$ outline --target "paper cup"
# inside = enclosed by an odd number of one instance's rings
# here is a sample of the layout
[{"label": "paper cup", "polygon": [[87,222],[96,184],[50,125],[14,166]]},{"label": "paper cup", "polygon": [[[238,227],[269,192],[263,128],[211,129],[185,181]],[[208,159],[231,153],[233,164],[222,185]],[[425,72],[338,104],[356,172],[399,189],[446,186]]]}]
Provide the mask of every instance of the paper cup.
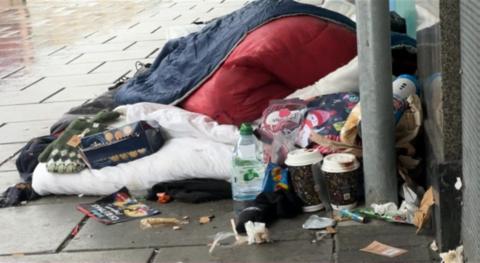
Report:
[{"label": "paper cup", "polygon": [[288,169],[293,187],[296,194],[304,202],[303,212],[313,212],[318,211],[324,208],[319,195],[320,188],[316,182],[316,177],[320,177],[320,166],[323,156],[319,152],[303,149],[296,150],[289,153],[285,162],[288,167]]},{"label": "paper cup", "polygon": [[360,174],[360,169],[359,171],[360,164],[354,155],[346,153],[336,153],[328,155],[324,158],[322,167],[321,169],[327,185],[328,194],[332,208],[336,210],[347,209],[353,209],[357,204],[356,195],[357,197],[357,185]]}]

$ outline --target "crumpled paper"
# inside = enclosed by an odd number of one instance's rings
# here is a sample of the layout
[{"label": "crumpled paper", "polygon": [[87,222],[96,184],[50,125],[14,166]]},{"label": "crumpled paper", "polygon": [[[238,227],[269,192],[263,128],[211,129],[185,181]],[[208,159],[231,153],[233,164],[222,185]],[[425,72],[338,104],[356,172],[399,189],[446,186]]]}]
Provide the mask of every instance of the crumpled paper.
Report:
[{"label": "crumpled paper", "polygon": [[384,215],[388,213],[394,213],[398,211],[398,208],[396,204],[392,202],[387,202],[389,203],[381,204],[372,204],[371,206],[374,210],[375,213],[380,215]]},{"label": "crumpled paper", "polygon": [[432,208],[435,203],[433,191],[433,187],[430,187],[425,193],[420,204],[419,208],[415,213],[413,221],[413,225],[417,226],[417,230],[416,232],[418,233],[430,219],[431,213]]},{"label": "crumpled paper", "polygon": [[245,227],[247,235],[247,240],[249,245],[254,244],[259,244],[269,242],[271,241],[269,235],[268,229],[266,227],[265,223],[249,221],[245,223]]},{"label": "crumpled paper", "polygon": [[447,252],[443,253],[440,253],[440,256],[442,259],[441,263],[462,263],[464,262],[463,257],[463,245],[458,247],[455,250],[451,250]]}]

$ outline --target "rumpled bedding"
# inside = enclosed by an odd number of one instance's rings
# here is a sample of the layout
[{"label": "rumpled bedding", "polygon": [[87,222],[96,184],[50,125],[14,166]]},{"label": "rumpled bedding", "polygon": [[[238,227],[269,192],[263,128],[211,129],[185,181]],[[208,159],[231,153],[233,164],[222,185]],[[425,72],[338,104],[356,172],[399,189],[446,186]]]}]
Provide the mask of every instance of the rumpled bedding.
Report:
[{"label": "rumpled bedding", "polygon": [[34,171],[32,185],[34,190],[40,195],[57,194],[72,194],[103,195],[116,191],[124,186],[131,190],[146,190],[158,183],[185,179],[202,178],[229,180],[230,174],[233,145],[237,140],[238,130],[234,125],[220,125],[204,115],[189,112],[176,107],[149,103],[141,103],[122,107],[115,109],[125,115],[127,122],[131,122],[143,119],[149,121],[154,121],[161,125],[171,139],[157,152],[149,156],[134,161],[100,169],[84,170],[78,174],[57,175],[46,170],[45,164],[40,163]]}]

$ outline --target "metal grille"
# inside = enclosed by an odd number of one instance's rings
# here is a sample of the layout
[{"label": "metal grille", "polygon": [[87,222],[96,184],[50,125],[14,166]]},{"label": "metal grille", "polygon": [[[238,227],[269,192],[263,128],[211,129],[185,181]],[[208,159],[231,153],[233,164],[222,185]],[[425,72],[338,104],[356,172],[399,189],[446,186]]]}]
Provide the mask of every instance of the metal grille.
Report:
[{"label": "metal grille", "polygon": [[463,141],[463,174],[464,180],[463,185],[464,189],[463,198],[464,203],[463,207],[462,234],[465,252],[468,262],[480,262],[480,156],[480,123],[478,118],[480,114],[480,30],[479,26],[480,20],[480,1],[474,0],[460,1],[461,44],[462,89]]}]

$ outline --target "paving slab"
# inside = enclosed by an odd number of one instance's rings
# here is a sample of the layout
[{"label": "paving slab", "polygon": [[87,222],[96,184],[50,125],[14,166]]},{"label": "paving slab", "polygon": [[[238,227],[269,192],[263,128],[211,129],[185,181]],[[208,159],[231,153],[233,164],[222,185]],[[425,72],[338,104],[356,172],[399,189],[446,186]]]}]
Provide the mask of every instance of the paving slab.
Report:
[{"label": "paving slab", "polygon": [[[97,196],[90,196],[62,195],[51,195],[47,196],[44,196],[39,199],[32,201],[30,201],[26,204],[30,206],[38,205],[42,205],[63,204],[71,204],[73,208],[74,206],[75,208],[77,204],[84,203],[91,203],[101,198]],[[74,213],[77,213],[76,209]]]},{"label": "paving slab", "polygon": [[74,64],[89,63],[93,62],[112,61],[118,61],[142,59],[146,57],[152,50],[142,49],[144,50],[135,50],[117,51],[113,51],[98,53],[86,53],[71,63]]},{"label": "paving slab", "polygon": [[320,263],[325,262],[333,262],[332,252],[333,248],[333,241],[330,239],[314,244],[306,240],[294,241],[283,241],[259,245],[244,245],[231,248],[221,247],[217,247],[212,254],[208,253],[209,248],[206,246],[163,248],[159,249],[153,262],[157,263],[170,262],[181,262],[185,263],[190,262],[316,262]]},{"label": "paving slab", "polygon": [[[24,143],[14,143],[16,144],[12,144],[0,145],[0,163],[4,163],[3,162],[11,157],[13,157],[24,145]],[[2,130],[3,126],[2,128],[1,126],[0,131],[1,136],[5,136],[6,133]]]},{"label": "paving slab", "polygon": [[[87,86],[108,85],[112,85],[114,81],[121,77],[125,72],[119,74],[117,73],[106,73],[90,74],[70,76],[59,76],[49,77],[45,78],[42,82],[37,85],[31,88],[36,88],[40,89],[46,86],[50,85],[54,85],[62,87],[80,87]],[[102,60],[98,60],[98,63],[102,62]]]},{"label": "paving slab", "polygon": [[59,102],[57,103],[52,103],[30,104],[25,105],[5,106],[0,106],[0,122],[26,122],[40,120],[57,120],[66,112],[75,105],[70,102]]},{"label": "paving slab", "polygon": [[15,164],[16,158],[11,158],[13,159],[10,159],[6,162],[1,165],[0,166],[0,172],[3,172],[16,171],[16,166]]},{"label": "paving slab", "polygon": [[1,172],[0,170],[0,194],[7,188],[21,181],[19,174],[17,171]]},{"label": "paving slab", "polygon": [[[108,91],[108,85],[100,85],[96,86],[74,87],[68,87],[63,89],[62,91],[47,99],[46,102],[50,102],[71,101],[84,101],[88,99],[92,99],[97,97],[102,94]],[[81,104],[80,102],[76,104],[72,103],[73,106]]]},{"label": "paving slab", "polygon": [[[161,227],[144,230],[140,229],[138,220],[107,226],[89,219],[80,232],[68,245],[65,250],[72,250],[91,249],[95,248],[102,249],[111,249],[141,247],[148,247],[153,245],[157,247],[173,246],[198,245],[202,246],[206,244],[210,241],[209,237],[223,231],[231,231],[230,218],[233,217],[231,200],[224,200],[226,201],[213,202],[201,204],[186,204],[177,202],[173,202],[166,205],[157,206],[155,203],[148,202],[154,207],[156,207],[163,213],[159,216],[181,218],[184,216],[189,216],[191,220],[190,224],[184,225],[181,230],[175,231],[168,227]],[[300,228],[308,215],[303,215],[290,220],[280,220],[271,226],[271,235],[273,240],[312,240],[312,234]],[[208,215],[215,215],[213,221],[208,224],[202,225],[198,224],[198,217]]]},{"label": "paving slab", "polygon": [[42,61],[35,64],[20,71],[9,77],[10,78],[22,78],[26,76],[32,76],[32,75],[49,77],[58,76],[83,75],[88,73],[93,68],[99,64],[95,62],[79,64],[71,64],[65,65],[65,61],[53,60],[50,56],[46,61]]},{"label": "paving slab", "polygon": [[36,137],[42,136],[50,134],[50,126],[56,121],[50,120],[44,121],[38,121],[15,123],[8,123],[0,128],[0,132],[3,136],[0,136],[0,144],[11,143],[25,143]]},{"label": "paving slab", "polygon": [[52,263],[56,262],[75,262],[82,263],[86,262],[105,263],[118,262],[147,263],[153,252],[153,249],[135,249],[133,250],[107,251],[84,252],[70,253],[48,254],[44,255],[16,256],[0,257],[0,262],[4,263],[23,262],[27,263],[32,262]]},{"label": "paving slab", "polygon": [[25,206],[0,209],[0,215],[2,226],[0,229],[0,236],[3,237],[0,243],[0,255],[6,254],[34,252],[51,252],[55,251],[68,235],[78,222],[83,218],[83,214],[76,212],[75,207],[70,204],[60,204],[59,205]]},{"label": "paving slab", "polygon": [[[433,241],[433,237],[418,235],[415,234],[416,228],[410,225],[400,225],[389,223],[376,222],[368,224],[362,225],[337,226],[336,240],[337,262],[341,263],[346,262],[432,262],[432,256],[428,245]],[[393,258],[384,257],[360,251],[358,251],[374,241],[378,241],[384,244],[408,250],[406,254]]]},{"label": "paving slab", "polygon": [[16,91],[2,92],[2,96],[0,98],[0,106],[10,105],[29,104],[41,103],[49,96],[59,91],[61,87],[55,85],[51,85],[45,87],[41,89],[37,89],[33,88],[20,91]]},{"label": "paving slab", "polygon": [[[16,158],[15,156],[18,152],[24,145],[23,143],[14,143],[16,144],[12,144],[0,145],[0,172],[11,171],[16,171],[16,166],[15,164]],[[0,129],[0,135],[1,133],[1,127]]]},{"label": "paving slab", "polygon": [[0,79],[0,92],[13,91],[19,91],[28,87],[32,85],[34,85],[42,81],[43,80],[43,76],[39,77],[39,76],[28,76],[20,78],[14,79]]}]

